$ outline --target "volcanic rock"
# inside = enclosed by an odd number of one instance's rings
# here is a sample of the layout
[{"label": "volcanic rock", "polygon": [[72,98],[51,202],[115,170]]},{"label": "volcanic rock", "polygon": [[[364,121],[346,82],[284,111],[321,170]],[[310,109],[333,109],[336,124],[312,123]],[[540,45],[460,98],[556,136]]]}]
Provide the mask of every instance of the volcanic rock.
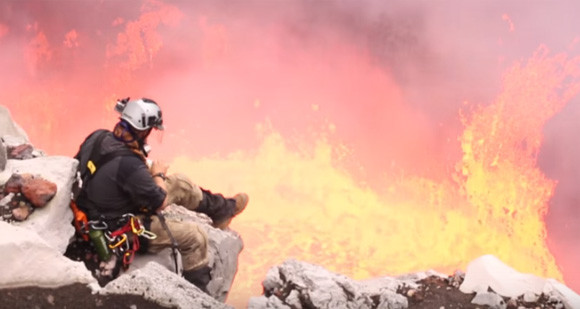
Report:
[{"label": "volcanic rock", "polygon": [[[464,280],[462,273],[458,272],[451,276],[446,276],[434,271],[410,274],[396,277],[383,277],[367,280],[357,281],[329,271],[319,266],[290,259],[278,266],[271,268],[262,284],[264,288],[264,296],[251,298],[248,307],[252,309],[277,308],[380,308],[384,309],[403,308],[467,308],[471,309],[482,308],[510,309],[523,308],[562,308],[573,309],[580,308],[579,296],[560,284],[550,279],[540,279],[535,282],[543,285],[544,292],[534,301],[524,293],[515,297],[507,296],[506,291],[485,290],[466,292],[473,285],[486,286],[490,283],[501,281],[504,275],[501,270],[511,269],[492,256],[483,256],[470,263]],[[496,266],[493,278],[478,277],[482,272],[494,270]],[[516,282],[508,278],[502,283],[515,289]],[[521,277],[526,277],[526,274],[516,273]]]},{"label": "volcanic rock", "polygon": [[25,204],[22,204],[12,209],[12,218],[17,221],[23,221],[27,219],[28,217],[32,212],[32,208]]},{"label": "volcanic rock", "polygon": [[[264,296],[251,298],[248,308],[254,309],[263,308],[399,308],[408,308],[408,298],[396,292],[406,280],[397,280],[393,278],[383,278],[379,280],[371,280],[359,282],[342,275],[331,272],[319,266],[295,260],[290,258],[281,265],[274,267],[269,270],[263,283],[264,291]],[[408,285],[412,286],[414,282],[408,281]]]},{"label": "volcanic rock", "polygon": [[44,179],[41,177],[35,177],[34,176],[30,177],[24,178],[21,189],[22,194],[30,201],[32,205],[38,208],[42,208],[56,195],[57,187],[54,183]]},{"label": "volcanic rock", "polygon": [[21,144],[14,147],[7,147],[7,153],[8,151],[7,158],[10,159],[17,159],[22,160],[34,158],[32,154],[34,149],[32,145],[28,144]]},{"label": "volcanic rock", "polygon": [[0,139],[0,172],[2,172],[5,168],[7,160],[7,151],[6,147],[3,142],[1,138]]},{"label": "volcanic rock", "polygon": [[13,173],[10,177],[6,182],[4,185],[4,190],[3,190],[5,194],[12,193],[19,193],[21,192],[21,188],[24,181],[24,177],[32,176],[29,174],[24,174],[24,175]]}]

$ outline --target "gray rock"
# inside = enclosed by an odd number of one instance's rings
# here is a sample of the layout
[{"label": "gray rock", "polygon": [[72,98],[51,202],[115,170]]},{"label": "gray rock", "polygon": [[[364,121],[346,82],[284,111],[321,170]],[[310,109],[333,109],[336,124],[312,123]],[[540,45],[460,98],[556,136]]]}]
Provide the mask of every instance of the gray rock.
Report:
[{"label": "gray rock", "polygon": [[9,111],[6,107],[0,105],[0,138],[4,138],[4,136],[9,135],[22,138],[23,142],[28,144],[28,137],[25,131],[16,123],[12,119],[11,115]]},{"label": "gray rock", "polygon": [[[210,218],[203,214],[190,211],[181,206],[173,204],[168,206],[164,212],[167,217],[177,220],[192,221],[201,225],[205,230],[209,238],[209,265],[211,269],[212,279],[208,285],[208,291],[212,296],[221,301],[225,301],[233,283],[234,278],[237,271],[239,255],[243,248],[243,242],[240,235],[236,232],[232,230],[221,230],[212,227]],[[174,271],[174,265],[169,269]]]},{"label": "gray rock", "polygon": [[1,136],[2,140],[5,145],[7,149],[17,147],[21,145],[24,145],[29,143],[26,137],[25,136],[13,135],[5,135]]},{"label": "gray rock", "polygon": [[97,282],[82,262],[76,262],[67,258],[52,245],[43,238],[34,230],[0,221],[0,252],[2,252],[2,270],[0,273],[0,288],[5,288],[29,286],[52,287],[57,287],[75,283],[83,283],[87,284]]},{"label": "gray rock", "polygon": [[375,308],[380,309],[403,309],[408,308],[408,299],[404,296],[396,293],[392,291],[388,291],[380,294],[380,300],[379,305]]},{"label": "gray rock", "polygon": [[0,139],[0,172],[4,171],[7,161],[7,150],[5,145],[1,138]]},{"label": "gray rock", "polygon": [[536,294],[532,292],[525,292],[523,296],[523,301],[529,303],[535,302],[539,299],[539,295]]},{"label": "gray rock", "polygon": [[300,307],[292,307],[286,304],[276,297],[271,297],[267,298],[263,297],[251,297],[248,304],[248,309],[260,309],[264,308],[275,309],[287,309],[302,308]]},{"label": "gray rock", "polygon": [[481,292],[476,294],[476,296],[472,299],[471,303],[478,305],[482,305],[489,306],[489,308],[496,309],[506,309],[507,305],[503,298],[497,294],[492,292]]},{"label": "gray rock", "polygon": [[175,273],[170,272],[164,267],[156,263],[152,262],[145,265],[144,267],[122,275],[98,291],[101,294],[129,294],[138,295],[166,307],[190,309],[191,308],[234,308],[218,301],[200,290]]},{"label": "gray rock", "polygon": [[[250,299],[250,308],[358,308],[372,308],[376,307],[371,297],[378,297],[385,291],[368,283],[363,284],[339,274],[333,273],[319,266],[290,259],[286,261],[280,266],[274,267],[269,270],[263,283],[265,294],[270,297],[261,296],[265,299],[254,298]],[[390,308],[386,304],[384,308]]]}]

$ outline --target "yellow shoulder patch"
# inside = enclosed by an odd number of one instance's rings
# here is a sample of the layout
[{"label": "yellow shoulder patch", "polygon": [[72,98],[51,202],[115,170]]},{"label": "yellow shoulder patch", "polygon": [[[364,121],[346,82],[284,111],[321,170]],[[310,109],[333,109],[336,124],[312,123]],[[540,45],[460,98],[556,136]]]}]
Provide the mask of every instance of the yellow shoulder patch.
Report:
[{"label": "yellow shoulder patch", "polygon": [[87,163],[87,167],[92,175],[93,174],[94,174],[96,170],[96,167],[94,163],[90,160]]}]

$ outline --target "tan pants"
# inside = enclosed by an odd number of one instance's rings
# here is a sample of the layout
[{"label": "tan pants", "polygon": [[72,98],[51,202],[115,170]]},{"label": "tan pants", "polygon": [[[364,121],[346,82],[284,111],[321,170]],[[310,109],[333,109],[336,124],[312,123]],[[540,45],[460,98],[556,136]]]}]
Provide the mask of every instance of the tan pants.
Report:
[{"label": "tan pants", "polygon": [[192,211],[195,211],[201,203],[203,196],[201,188],[190,180],[186,175],[177,173],[179,174],[172,174],[167,176],[165,183],[167,190],[167,204],[175,204],[180,205]]},{"label": "tan pants", "polygon": [[[184,271],[192,270],[200,268],[208,264],[208,237],[205,231],[197,224],[193,222],[171,220],[168,217],[166,220],[167,226],[178,245],[178,249],[181,254],[183,267]],[[148,251],[152,253],[157,253],[164,249],[172,246],[172,242],[167,232],[163,227],[159,220],[158,216],[152,216],[150,231],[158,236],[154,239],[150,240]]]},{"label": "tan pants", "polygon": [[[192,222],[172,220],[168,218],[166,220],[167,226],[178,245],[178,248],[181,254],[184,271],[193,270],[200,268],[208,264],[208,237],[204,229],[197,224]],[[166,181],[168,192],[168,204],[176,203],[174,204],[182,205],[191,210],[195,209],[202,199],[201,189],[180,175],[170,175]],[[156,253],[172,245],[171,239],[159,220],[158,216],[152,216],[152,220],[150,230],[157,235],[156,239],[150,240],[148,252]]]},{"label": "tan pants", "polygon": [[229,220],[235,215],[236,207],[236,201],[232,198],[227,198],[219,193],[213,193],[200,187],[190,180],[185,174],[173,174],[168,176],[165,182],[168,195],[167,198],[167,203],[180,205],[192,211],[205,214],[211,218],[215,225],[219,226],[220,224]]}]

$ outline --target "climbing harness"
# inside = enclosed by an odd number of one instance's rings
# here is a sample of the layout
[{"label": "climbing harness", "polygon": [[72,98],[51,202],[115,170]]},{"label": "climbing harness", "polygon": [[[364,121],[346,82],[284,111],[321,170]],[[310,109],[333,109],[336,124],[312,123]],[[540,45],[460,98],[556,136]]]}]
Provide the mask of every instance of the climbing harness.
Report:
[{"label": "climbing harness", "polygon": [[139,236],[149,240],[155,239],[157,235],[145,229],[141,224],[139,219],[132,214],[126,214],[122,216],[121,221],[127,222],[123,226],[113,231],[108,231],[104,234],[108,243],[108,248],[119,256],[122,256],[123,264],[124,268],[128,268],[134,258],[135,254],[140,248],[140,243]]}]

